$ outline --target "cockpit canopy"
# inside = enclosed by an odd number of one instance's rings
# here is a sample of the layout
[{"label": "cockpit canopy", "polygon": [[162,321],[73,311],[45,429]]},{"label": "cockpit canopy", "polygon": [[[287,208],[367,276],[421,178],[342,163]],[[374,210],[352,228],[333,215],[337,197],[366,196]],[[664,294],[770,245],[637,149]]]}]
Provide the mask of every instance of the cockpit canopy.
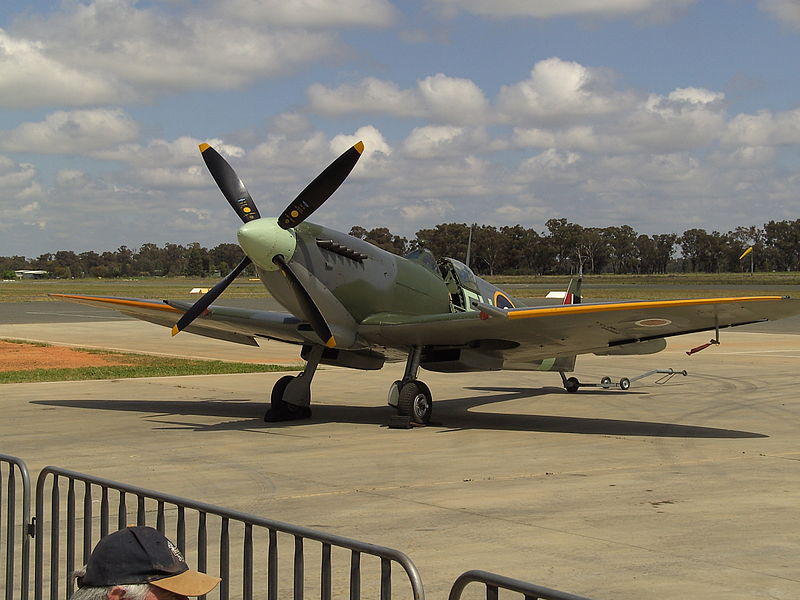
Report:
[{"label": "cockpit canopy", "polygon": [[426,248],[419,248],[406,254],[404,258],[410,261],[414,262],[423,266],[434,273],[440,275],[439,271],[437,267],[436,260],[432,252]]},{"label": "cockpit canopy", "polygon": [[449,262],[451,265],[461,286],[473,292],[479,293],[479,290],[476,277],[472,270],[465,264],[453,258],[446,258],[441,261],[444,262]]}]

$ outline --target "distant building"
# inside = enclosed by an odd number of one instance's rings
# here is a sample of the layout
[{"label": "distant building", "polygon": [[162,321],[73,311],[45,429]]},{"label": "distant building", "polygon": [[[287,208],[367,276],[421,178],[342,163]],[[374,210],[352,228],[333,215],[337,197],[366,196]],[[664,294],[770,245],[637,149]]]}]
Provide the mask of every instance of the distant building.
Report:
[{"label": "distant building", "polygon": [[14,272],[17,279],[37,279],[46,278],[48,275],[48,271],[42,270],[17,270]]}]

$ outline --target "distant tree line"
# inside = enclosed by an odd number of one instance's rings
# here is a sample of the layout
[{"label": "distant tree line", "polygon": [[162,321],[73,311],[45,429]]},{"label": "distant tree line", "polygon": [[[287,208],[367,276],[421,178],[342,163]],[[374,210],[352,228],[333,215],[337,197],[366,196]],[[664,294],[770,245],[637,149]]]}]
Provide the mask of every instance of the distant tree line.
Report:
[{"label": "distant tree line", "polygon": [[[548,220],[542,232],[519,225],[499,227],[461,223],[446,223],[418,231],[412,240],[394,234],[385,226],[368,230],[359,226],[351,227],[350,234],[400,256],[419,247],[429,248],[437,257],[448,256],[464,261],[471,235],[470,265],[476,272],[487,275],[514,274],[575,274],[581,269],[587,274],[613,273],[730,272],[749,268],[749,259],[738,260],[743,251],[752,245],[755,270],[763,271],[800,271],[800,221],[770,221],[762,227],[739,227],[726,233],[695,228],[678,235],[673,233],[649,235],[639,234],[630,226],[585,227],[562,218]],[[64,250],[29,259],[22,256],[0,257],[0,271],[4,278],[13,278],[15,269],[45,270],[53,278],[225,275],[243,258],[239,245],[228,243],[206,249],[196,242],[188,245],[167,244],[162,247],[146,242],[137,251],[122,245],[115,251],[78,253]]]}]

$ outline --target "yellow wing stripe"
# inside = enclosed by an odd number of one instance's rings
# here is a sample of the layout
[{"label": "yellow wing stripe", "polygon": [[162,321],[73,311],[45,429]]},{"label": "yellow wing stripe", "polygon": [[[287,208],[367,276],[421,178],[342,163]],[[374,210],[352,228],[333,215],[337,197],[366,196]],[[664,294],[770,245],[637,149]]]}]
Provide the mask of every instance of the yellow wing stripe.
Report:
[{"label": "yellow wing stripe", "polygon": [[107,298],[88,296],[65,294],[50,294],[54,297],[71,298],[73,299],[127,306],[183,314],[184,311],[175,308],[166,304],[160,303],[153,303],[115,298]]},{"label": "yellow wing stripe", "polygon": [[618,311],[623,310],[662,309],[686,306],[699,306],[713,304],[726,304],[759,301],[772,301],[783,300],[784,296],[757,296],[756,297],[710,298],[657,301],[647,301],[588,305],[581,304],[575,305],[562,305],[558,307],[546,308],[512,310],[508,311],[508,319],[520,319],[559,315],[571,315]]}]

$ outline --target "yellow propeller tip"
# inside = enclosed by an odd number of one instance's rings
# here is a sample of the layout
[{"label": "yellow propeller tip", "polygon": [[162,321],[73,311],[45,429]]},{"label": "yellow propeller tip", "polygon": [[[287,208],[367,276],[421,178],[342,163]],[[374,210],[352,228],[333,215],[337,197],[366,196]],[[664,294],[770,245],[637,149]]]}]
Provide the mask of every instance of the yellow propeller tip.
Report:
[{"label": "yellow propeller tip", "polygon": [[330,348],[332,348],[336,347],[336,343],[334,338],[332,335],[328,341],[327,341],[325,345]]},{"label": "yellow propeller tip", "polygon": [[360,141],[354,145],[354,149],[360,154],[362,154],[364,149],[364,145],[362,141]]},{"label": "yellow propeller tip", "polygon": [[173,336],[177,335],[180,331],[180,330],[177,325],[174,325],[171,331],[171,335]]},{"label": "yellow propeller tip", "polygon": [[199,145],[199,148],[201,153],[205,152],[209,147],[210,149],[210,145],[206,143],[203,143]]}]

